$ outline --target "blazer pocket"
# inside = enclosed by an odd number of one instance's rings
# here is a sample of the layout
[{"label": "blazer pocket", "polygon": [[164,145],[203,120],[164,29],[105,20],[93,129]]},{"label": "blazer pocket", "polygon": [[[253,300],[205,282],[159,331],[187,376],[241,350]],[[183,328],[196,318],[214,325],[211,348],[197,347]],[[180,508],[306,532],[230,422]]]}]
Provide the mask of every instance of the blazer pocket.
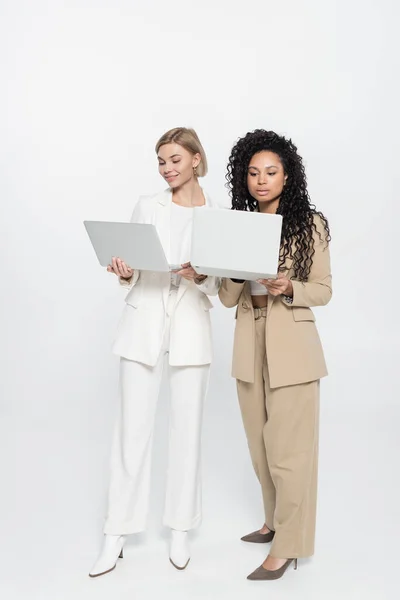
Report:
[{"label": "blazer pocket", "polygon": [[311,309],[306,307],[292,307],[292,311],[293,319],[297,322],[306,321],[310,321],[314,322],[315,320],[315,316]]},{"label": "blazer pocket", "polygon": [[203,294],[203,298],[202,298],[204,310],[207,311],[209,311],[212,307],[213,309],[213,305],[212,303],[207,295]]},{"label": "blazer pocket", "polygon": [[135,286],[131,290],[126,297],[125,301],[126,303],[136,309],[139,305],[142,292],[143,291]]}]

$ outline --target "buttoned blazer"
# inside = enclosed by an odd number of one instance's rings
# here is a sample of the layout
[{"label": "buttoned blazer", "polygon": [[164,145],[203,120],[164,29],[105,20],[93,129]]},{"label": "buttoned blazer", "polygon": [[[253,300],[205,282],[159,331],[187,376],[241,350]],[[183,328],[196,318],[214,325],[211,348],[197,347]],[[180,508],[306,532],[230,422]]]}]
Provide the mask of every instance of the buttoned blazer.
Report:
[{"label": "buttoned blazer", "polygon": [[[326,241],[326,235],[320,218],[316,216],[314,221],[318,230],[313,234],[315,251],[311,270],[307,282],[302,282],[292,279],[293,289],[293,301],[291,305],[283,296],[269,296],[266,320],[266,355],[271,388],[298,384],[319,379],[327,375],[327,369],[320,339],[315,322],[315,316],[310,307],[326,305],[330,301],[332,294],[332,283],[329,247]],[[228,307],[237,306],[233,354],[232,375],[237,379],[250,383],[254,382],[255,364],[255,323],[250,291],[250,283],[246,282],[242,284],[233,282],[229,279],[223,279],[219,294],[221,302]],[[293,259],[287,259],[285,275],[290,279],[293,275]]]},{"label": "buttoned blazer", "polygon": [[[125,300],[126,304],[118,327],[115,341],[113,345],[113,352],[119,356],[154,367],[159,357],[165,330],[167,305],[170,288],[170,273],[135,271],[132,280],[127,284],[120,280],[121,284],[130,288]],[[213,305],[208,296],[217,295],[221,282],[221,278],[208,277],[200,286],[191,281],[181,278],[176,301],[176,306],[171,318],[169,357],[169,363],[174,366],[180,366],[210,364],[212,358],[212,337],[210,316],[209,312]],[[134,209],[131,222],[148,223],[155,225],[168,261],[170,250],[172,193],[169,189],[155,195],[140,198]],[[187,260],[190,239],[184,239],[181,246],[181,261]],[[206,206],[216,207],[205,192]]]}]

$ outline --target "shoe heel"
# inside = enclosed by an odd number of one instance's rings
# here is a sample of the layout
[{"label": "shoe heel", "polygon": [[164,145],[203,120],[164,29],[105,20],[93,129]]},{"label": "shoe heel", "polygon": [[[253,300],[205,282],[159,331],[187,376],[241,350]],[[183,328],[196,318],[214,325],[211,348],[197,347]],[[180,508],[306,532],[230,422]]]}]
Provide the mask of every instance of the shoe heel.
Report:
[{"label": "shoe heel", "polygon": [[123,559],[123,549],[121,549],[121,551],[119,555],[119,558],[122,559]]},{"label": "shoe heel", "polygon": [[294,570],[297,570],[298,566],[298,562],[297,558],[295,559],[294,560]]}]

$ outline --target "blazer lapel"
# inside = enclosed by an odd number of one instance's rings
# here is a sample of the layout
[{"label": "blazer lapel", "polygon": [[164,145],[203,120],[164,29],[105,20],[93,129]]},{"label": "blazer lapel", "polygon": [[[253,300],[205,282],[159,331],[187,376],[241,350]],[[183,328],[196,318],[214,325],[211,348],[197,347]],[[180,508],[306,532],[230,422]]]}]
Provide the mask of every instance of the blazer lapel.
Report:
[{"label": "blazer lapel", "polygon": [[[170,227],[171,209],[172,193],[168,189],[158,195],[154,217],[154,224],[157,230],[167,261],[170,262]],[[163,285],[163,299],[165,310],[167,306],[170,283],[170,274],[168,273],[162,274],[162,281],[166,281]]]},{"label": "blazer lapel", "polygon": [[239,301],[242,301],[242,304],[244,308],[251,310],[253,310],[252,300],[251,297],[250,282],[246,281]]},{"label": "blazer lapel", "polygon": [[170,223],[171,217],[171,211],[172,193],[170,190],[166,190],[159,195],[158,201],[156,206],[155,225],[162,245],[168,262],[170,262],[170,231],[171,227]]}]

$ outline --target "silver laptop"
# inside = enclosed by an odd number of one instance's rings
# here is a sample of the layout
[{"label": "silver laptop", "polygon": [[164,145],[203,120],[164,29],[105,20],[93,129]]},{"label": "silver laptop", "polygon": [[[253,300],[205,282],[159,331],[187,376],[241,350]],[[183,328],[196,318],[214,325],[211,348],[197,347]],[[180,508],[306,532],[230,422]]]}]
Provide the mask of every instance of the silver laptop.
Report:
[{"label": "silver laptop", "polygon": [[194,208],[194,214],[191,256],[191,262],[196,271],[202,274],[249,280],[255,280],[259,278],[276,278],[278,269],[282,219],[280,215],[224,209],[203,208]]},{"label": "silver laptop", "polygon": [[163,272],[167,272],[177,268],[177,265],[169,265],[156,229],[154,225],[148,224],[90,221],[84,221],[85,227],[91,241],[99,262],[103,267],[111,264],[112,257],[119,257],[133,269]]}]

